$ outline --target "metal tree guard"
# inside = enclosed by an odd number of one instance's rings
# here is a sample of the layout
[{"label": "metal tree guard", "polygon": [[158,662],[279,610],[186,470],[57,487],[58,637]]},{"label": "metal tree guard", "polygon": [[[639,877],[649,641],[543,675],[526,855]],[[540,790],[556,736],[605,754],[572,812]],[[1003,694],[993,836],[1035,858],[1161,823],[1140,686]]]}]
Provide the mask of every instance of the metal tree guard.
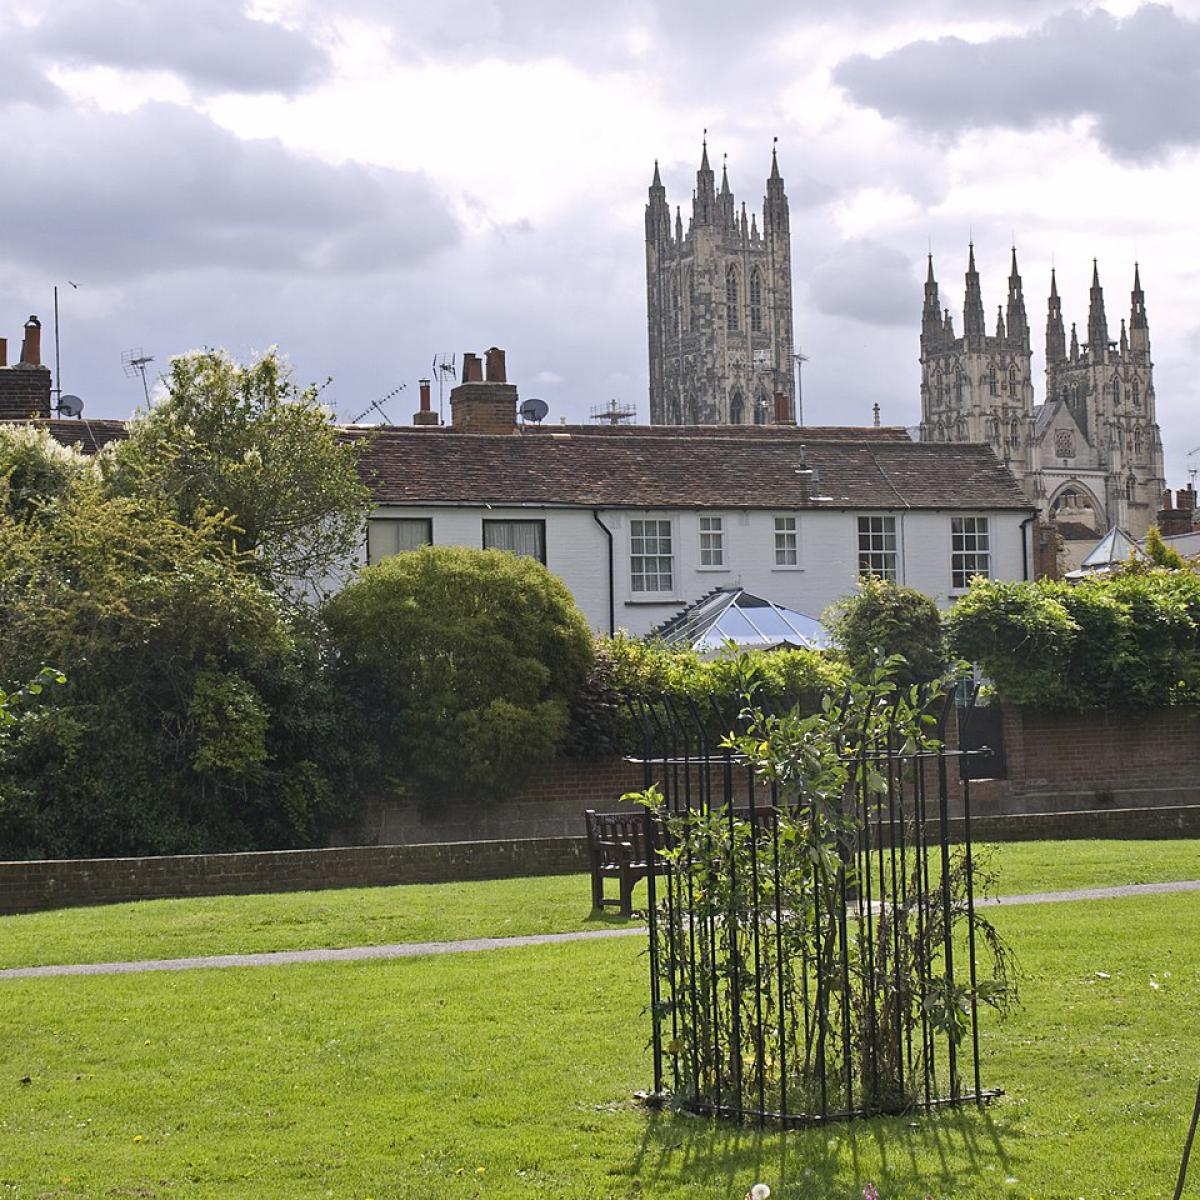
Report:
[{"label": "metal tree guard", "polygon": [[[640,698],[631,707],[641,739],[645,785],[661,789],[662,804],[645,814],[647,845],[661,848],[663,862],[649,874],[650,1013],[655,1098],[698,1113],[792,1126],[986,1100],[1001,1093],[981,1086],[978,1005],[996,998],[977,978],[977,936],[1003,965],[1004,947],[975,909],[969,758],[989,751],[946,748],[944,734],[956,701],[954,690],[918,701],[934,720],[935,737],[915,744],[884,719],[836,749],[851,782],[842,795],[798,803],[777,780],[769,783],[717,733],[747,719],[710,703]],[[962,839],[951,839],[950,763],[961,767]],[[977,688],[960,698],[959,742],[973,715]]]}]

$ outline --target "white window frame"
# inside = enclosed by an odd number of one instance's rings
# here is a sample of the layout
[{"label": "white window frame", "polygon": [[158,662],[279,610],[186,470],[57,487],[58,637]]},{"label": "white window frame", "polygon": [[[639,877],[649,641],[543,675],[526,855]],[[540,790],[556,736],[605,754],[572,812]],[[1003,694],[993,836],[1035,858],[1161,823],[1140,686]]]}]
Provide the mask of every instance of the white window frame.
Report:
[{"label": "white window frame", "polygon": [[868,514],[858,514],[856,521],[858,575],[880,578],[893,582],[899,582],[899,547],[897,518],[890,514]]},{"label": "white window frame", "polygon": [[[794,513],[778,513],[773,515],[773,570],[801,570],[800,535],[800,523],[798,515]],[[789,548],[793,561],[787,561]],[[790,548],[787,541],[790,536],[791,542]]]},{"label": "white window frame", "polygon": [[950,517],[950,543],[951,591],[956,594],[964,592],[968,589],[970,579],[976,576],[992,578],[991,533],[990,518],[975,514],[964,514]]},{"label": "white window frame", "polygon": [[[678,574],[678,565],[675,551],[676,541],[675,521],[671,517],[642,516],[629,518],[628,554],[630,595],[633,601],[669,598],[674,598]],[[665,588],[638,587],[637,582],[639,575],[644,579],[651,578],[659,584],[663,581],[662,561],[666,561],[666,579],[669,586]],[[656,559],[658,565],[653,572],[635,570],[637,560]],[[645,550],[647,534],[655,539],[655,553],[649,553]],[[667,553],[661,553],[661,543],[665,536]],[[651,532],[645,528],[651,524],[658,528]],[[637,549],[639,537],[642,549]]]},{"label": "white window frame", "polygon": [[725,571],[729,569],[725,552],[725,519],[723,514],[702,513],[698,515],[698,571]]}]

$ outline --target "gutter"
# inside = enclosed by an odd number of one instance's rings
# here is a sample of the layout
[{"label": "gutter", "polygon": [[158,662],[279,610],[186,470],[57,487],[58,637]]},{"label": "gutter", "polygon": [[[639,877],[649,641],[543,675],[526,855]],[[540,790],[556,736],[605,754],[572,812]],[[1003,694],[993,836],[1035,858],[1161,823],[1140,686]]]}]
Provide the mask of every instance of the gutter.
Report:
[{"label": "gutter", "polygon": [[608,569],[608,610],[609,614],[608,629],[610,637],[615,635],[615,588],[614,565],[614,540],[612,530],[604,524],[600,517],[600,512],[599,508],[592,508],[592,518],[605,534],[607,539]]},{"label": "gutter", "polygon": [[1030,524],[1038,518],[1036,509],[1033,514],[1021,522],[1019,529],[1022,547],[1023,581],[1029,581],[1029,559],[1028,540],[1026,534],[1026,530]]}]

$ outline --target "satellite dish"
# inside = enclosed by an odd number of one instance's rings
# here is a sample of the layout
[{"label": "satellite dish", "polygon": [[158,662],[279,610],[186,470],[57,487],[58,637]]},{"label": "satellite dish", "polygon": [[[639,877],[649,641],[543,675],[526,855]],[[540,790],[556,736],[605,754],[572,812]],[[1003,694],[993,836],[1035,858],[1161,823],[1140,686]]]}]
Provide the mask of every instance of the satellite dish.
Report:
[{"label": "satellite dish", "polygon": [[522,403],[519,410],[522,418],[526,421],[539,423],[545,418],[549,411],[549,406],[545,401],[539,398],[529,398]]},{"label": "satellite dish", "polygon": [[75,395],[69,394],[60,396],[57,406],[57,411],[69,417],[77,418],[81,416],[84,407],[82,399]]}]

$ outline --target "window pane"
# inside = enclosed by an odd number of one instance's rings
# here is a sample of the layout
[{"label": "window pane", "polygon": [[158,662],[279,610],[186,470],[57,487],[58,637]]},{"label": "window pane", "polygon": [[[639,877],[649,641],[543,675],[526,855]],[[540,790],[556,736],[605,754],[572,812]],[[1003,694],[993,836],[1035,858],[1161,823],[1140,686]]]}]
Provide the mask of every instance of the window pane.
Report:
[{"label": "window pane", "polygon": [[857,518],[858,538],[858,559],[860,575],[870,575],[893,581],[897,579],[898,573],[895,518],[888,516],[865,516]]},{"label": "window pane", "polygon": [[798,550],[797,523],[795,517],[776,517],[774,521],[775,531],[775,562],[777,566],[789,566],[798,565]]},{"label": "window pane", "polygon": [[719,567],[724,565],[723,546],[723,516],[700,516],[699,521],[700,537],[700,565],[706,567]]},{"label": "window pane", "polygon": [[667,520],[633,519],[630,523],[630,568],[631,590],[635,592],[671,592],[673,588],[673,561],[671,539],[671,522]]},{"label": "window pane", "polygon": [[483,525],[483,544],[485,549],[495,549],[535,558],[545,563],[545,526],[542,520],[484,520]]},{"label": "window pane", "polygon": [[398,518],[372,518],[368,524],[368,562],[375,563],[394,554],[419,548],[432,542],[430,519]]},{"label": "window pane", "polygon": [[990,535],[988,519],[980,517],[955,517],[951,519],[952,585],[956,590],[966,588],[974,575],[990,577]]}]

